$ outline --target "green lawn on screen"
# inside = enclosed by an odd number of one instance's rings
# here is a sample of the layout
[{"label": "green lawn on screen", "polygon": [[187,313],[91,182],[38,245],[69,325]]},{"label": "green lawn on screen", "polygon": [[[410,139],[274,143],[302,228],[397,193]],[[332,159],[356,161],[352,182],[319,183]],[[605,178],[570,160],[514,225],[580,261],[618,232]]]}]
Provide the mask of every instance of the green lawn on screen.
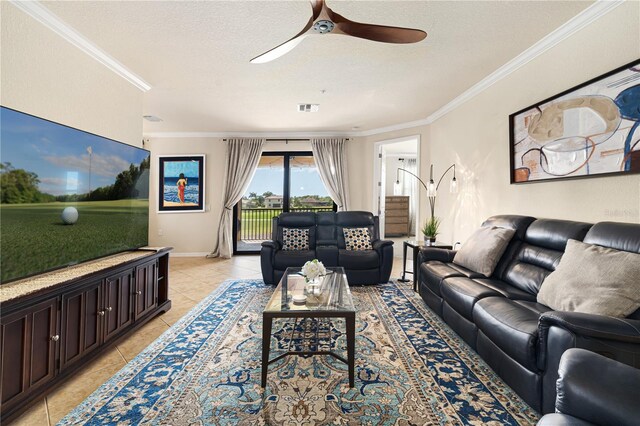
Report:
[{"label": "green lawn on screen", "polygon": [[[0,280],[4,282],[15,278],[80,262],[147,244],[148,214],[148,200],[116,200],[114,201],[97,201],[70,203],[12,204],[0,204],[1,233]],[[64,225],[61,219],[61,211],[68,206],[76,207],[79,213],[78,222],[73,225]]]}]

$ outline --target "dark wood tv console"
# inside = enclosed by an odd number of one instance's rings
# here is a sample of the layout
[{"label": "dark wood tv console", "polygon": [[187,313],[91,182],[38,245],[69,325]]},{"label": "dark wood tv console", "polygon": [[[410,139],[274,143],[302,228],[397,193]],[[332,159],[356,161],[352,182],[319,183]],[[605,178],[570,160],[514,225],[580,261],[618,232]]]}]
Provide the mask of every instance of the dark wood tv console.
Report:
[{"label": "dark wood tv console", "polygon": [[172,248],[164,247],[127,252],[13,283],[0,286],[0,421],[5,422],[14,418],[28,407],[30,402],[43,395],[95,357],[112,342],[144,324],[158,314],[170,310],[171,304],[168,295],[169,253]]}]

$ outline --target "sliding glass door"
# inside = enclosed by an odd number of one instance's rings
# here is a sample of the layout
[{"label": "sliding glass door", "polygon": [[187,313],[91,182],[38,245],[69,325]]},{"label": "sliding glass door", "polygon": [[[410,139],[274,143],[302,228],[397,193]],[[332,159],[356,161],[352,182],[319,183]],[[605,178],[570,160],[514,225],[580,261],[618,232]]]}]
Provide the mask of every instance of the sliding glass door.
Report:
[{"label": "sliding glass door", "polygon": [[335,205],[329,196],[321,181],[318,171],[311,152],[269,152],[263,154],[253,179],[242,199],[236,206],[234,213],[234,254],[250,254],[259,253],[262,241],[271,239],[271,229],[272,218],[283,212],[296,211],[335,211]]}]

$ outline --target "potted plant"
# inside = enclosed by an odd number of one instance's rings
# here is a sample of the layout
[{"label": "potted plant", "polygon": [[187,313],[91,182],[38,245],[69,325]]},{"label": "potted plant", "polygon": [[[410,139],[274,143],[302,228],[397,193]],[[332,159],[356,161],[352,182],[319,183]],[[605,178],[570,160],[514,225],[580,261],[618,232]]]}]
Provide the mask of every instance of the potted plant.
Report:
[{"label": "potted plant", "polygon": [[429,242],[433,243],[436,241],[436,237],[439,233],[440,219],[432,215],[429,220],[427,220],[422,230],[424,237],[425,242]]}]

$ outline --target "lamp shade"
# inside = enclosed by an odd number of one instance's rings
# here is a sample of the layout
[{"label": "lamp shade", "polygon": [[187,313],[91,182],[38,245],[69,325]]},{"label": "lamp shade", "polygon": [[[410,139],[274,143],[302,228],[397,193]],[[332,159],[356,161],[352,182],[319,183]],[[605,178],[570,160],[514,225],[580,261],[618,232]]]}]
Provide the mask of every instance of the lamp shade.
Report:
[{"label": "lamp shade", "polygon": [[435,184],[433,180],[430,180],[430,181],[427,188],[427,196],[430,197],[436,197],[437,191],[436,185]]},{"label": "lamp shade", "polygon": [[399,180],[397,180],[396,182],[395,180],[393,187],[393,191],[394,195],[402,195],[402,186]]},{"label": "lamp shade", "polygon": [[458,185],[457,179],[455,177],[451,180],[450,185],[450,193],[455,194],[457,194],[459,190]]}]

